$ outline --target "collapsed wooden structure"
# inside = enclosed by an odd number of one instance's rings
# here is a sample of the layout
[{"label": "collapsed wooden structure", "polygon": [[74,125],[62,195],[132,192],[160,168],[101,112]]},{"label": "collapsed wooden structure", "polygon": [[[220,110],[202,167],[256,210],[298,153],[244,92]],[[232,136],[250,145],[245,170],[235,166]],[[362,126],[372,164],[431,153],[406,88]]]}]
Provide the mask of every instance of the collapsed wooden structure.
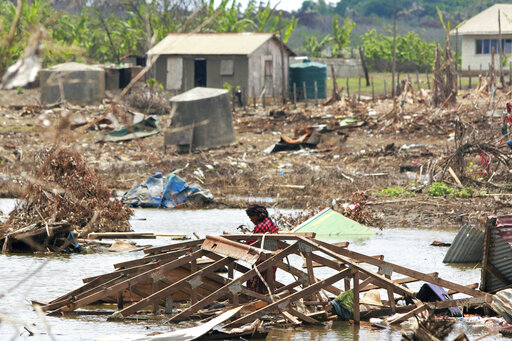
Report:
[{"label": "collapsed wooden structure", "polygon": [[[474,285],[466,286],[441,279],[437,273],[423,273],[385,261],[383,256],[372,257],[347,249],[348,243],[331,244],[314,239],[314,233],[293,233],[289,234],[240,234],[216,236],[208,236],[204,239],[145,249],[146,257],[115,264],[116,271],[84,279],[84,285],[42,306],[43,310],[52,315],[65,315],[88,305],[104,302],[117,302],[117,310],[110,315],[109,319],[122,319],[150,307],[153,312],[171,302],[191,302],[185,308],[171,315],[169,321],[174,322],[185,320],[197,315],[204,316],[206,309],[223,300],[226,308],[243,306],[227,327],[233,327],[256,321],[264,315],[275,313],[279,314],[272,323],[293,323],[319,324],[334,317],[330,310],[330,300],[351,288],[354,294],[353,317],[355,323],[371,317],[390,315],[397,312],[406,314],[392,322],[400,322],[427,308],[439,309],[458,306],[482,305],[491,302],[492,295],[474,289]],[[404,284],[418,281],[430,283],[449,289],[448,294],[461,293],[470,297],[460,299],[428,303],[417,301],[415,292],[407,288]],[[270,294],[263,294],[252,290],[245,285],[247,281],[274,267],[290,274],[295,280],[287,285],[273,276],[273,271],[268,271],[265,284]],[[360,294],[373,289],[383,289],[387,294],[387,303],[377,309],[360,309]],[[290,255],[301,255],[305,262],[302,268],[292,266],[287,260]],[[321,273],[329,275],[321,279],[315,272],[317,266],[332,269]],[[217,271],[227,268],[227,274],[221,275]],[[400,299],[413,304],[398,305]],[[342,286],[334,286],[341,281]]]}]

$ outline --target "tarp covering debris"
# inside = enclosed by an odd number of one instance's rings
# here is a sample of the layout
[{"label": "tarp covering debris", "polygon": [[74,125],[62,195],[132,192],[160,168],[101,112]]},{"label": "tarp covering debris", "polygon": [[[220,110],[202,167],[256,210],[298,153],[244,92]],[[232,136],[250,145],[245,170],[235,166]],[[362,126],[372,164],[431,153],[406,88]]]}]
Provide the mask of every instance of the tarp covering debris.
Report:
[{"label": "tarp covering debris", "polygon": [[148,177],[143,184],[135,182],[129,191],[124,194],[122,198],[123,203],[128,204],[132,207],[159,208],[172,208],[183,205],[186,202],[200,202],[205,203],[210,202],[215,198],[208,190],[202,189],[197,183],[189,184],[174,173],[169,174],[165,180],[161,172],[157,172],[152,176]]},{"label": "tarp covering debris", "polygon": [[373,235],[376,233],[369,228],[354,221],[336,212],[329,208],[327,208],[298,226],[292,232],[314,232],[319,236],[326,235],[331,236],[335,235],[350,236],[366,236]]}]

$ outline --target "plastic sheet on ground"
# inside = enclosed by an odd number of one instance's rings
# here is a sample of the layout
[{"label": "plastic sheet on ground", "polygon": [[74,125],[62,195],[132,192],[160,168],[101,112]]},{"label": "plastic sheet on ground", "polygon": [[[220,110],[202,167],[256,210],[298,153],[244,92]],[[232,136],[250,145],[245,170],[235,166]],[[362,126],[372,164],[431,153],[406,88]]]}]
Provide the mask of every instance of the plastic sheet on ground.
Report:
[{"label": "plastic sheet on ground", "polygon": [[165,180],[161,172],[157,172],[152,176],[148,177],[143,184],[135,182],[129,191],[123,195],[122,200],[123,204],[128,204],[132,207],[161,208],[173,208],[182,205],[186,202],[202,202],[207,203],[214,199],[213,195],[207,190],[201,188],[197,183],[189,184],[174,173],[169,174]]},{"label": "plastic sheet on ground", "polygon": [[158,125],[158,121],[155,117],[151,116],[146,119],[139,122],[129,127],[124,127],[120,129],[103,134],[99,135],[101,141],[108,142],[112,142],[125,141],[149,136],[154,135],[160,132]]}]

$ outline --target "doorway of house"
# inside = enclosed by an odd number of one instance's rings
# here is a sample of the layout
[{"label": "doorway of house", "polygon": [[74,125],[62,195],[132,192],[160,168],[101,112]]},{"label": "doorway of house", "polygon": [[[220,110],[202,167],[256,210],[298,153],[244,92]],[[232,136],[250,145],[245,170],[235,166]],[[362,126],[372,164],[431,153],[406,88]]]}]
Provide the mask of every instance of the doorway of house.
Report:
[{"label": "doorway of house", "polygon": [[207,74],[206,59],[202,58],[200,59],[195,59],[194,64],[194,87],[206,87],[207,81]]}]

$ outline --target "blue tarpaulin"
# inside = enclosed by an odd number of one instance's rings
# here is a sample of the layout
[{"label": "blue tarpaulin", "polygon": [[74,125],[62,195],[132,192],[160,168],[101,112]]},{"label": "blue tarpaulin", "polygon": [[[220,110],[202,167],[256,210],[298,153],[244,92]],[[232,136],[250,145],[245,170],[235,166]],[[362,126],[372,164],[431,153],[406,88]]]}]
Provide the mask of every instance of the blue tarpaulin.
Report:
[{"label": "blue tarpaulin", "polygon": [[190,185],[178,176],[172,173],[168,175],[165,181],[161,172],[157,172],[152,176],[148,177],[143,184],[135,182],[129,191],[125,193],[121,199],[123,203],[128,204],[132,207],[161,208],[173,208],[177,206],[182,205],[187,201],[193,202],[196,201],[209,202],[213,200],[213,195],[207,190],[202,189],[198,184],[194,183]]}]

